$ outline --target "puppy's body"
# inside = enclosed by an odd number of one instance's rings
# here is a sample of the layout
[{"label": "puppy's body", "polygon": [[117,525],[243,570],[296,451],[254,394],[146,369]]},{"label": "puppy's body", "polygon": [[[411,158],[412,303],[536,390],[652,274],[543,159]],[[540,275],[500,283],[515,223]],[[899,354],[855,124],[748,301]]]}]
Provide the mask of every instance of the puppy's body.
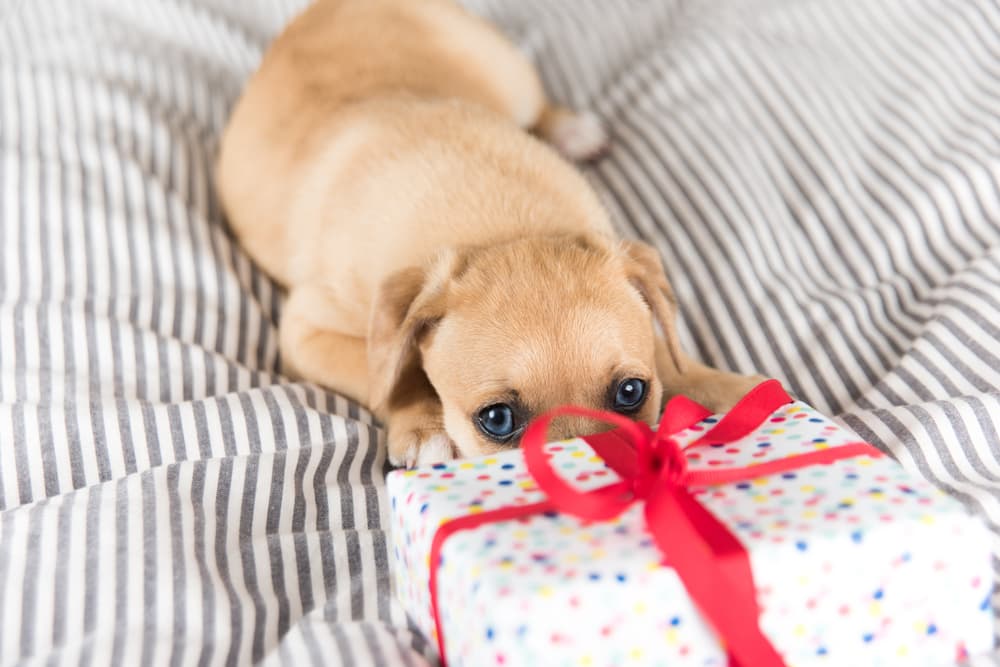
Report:
[{"label": "puppy's body", "polygon": [[[523,130],[534,130],[572,157],[584,157],[600,148],[604,138],[594,121],[548,104],[531,64],[488,25],[446,0],[326,0],[313,5],[276,40],[237,106],[223,140],[218,173],[219,190],[233,229],[258,263],[290,291],[281,324],[281,350],[290,370],[373,406],[389,422],[390,456],[396,463],[484,451],[498,445],[473,428],[478,408],[503,400],[517,401],[521,421],[555,404],[574,401],[605,408],[608,385],[625,377],[648,377],[650,398],[634,416],[654,419],[664,385],[724,403],[750,381],[706,369],[684,358],[673,339],[673,306],[661,266],[646,248],[616,244],[607,215],[583,178],[554,151]],[[655,336],[651,315],[655,311],[665,335]]]},{"label": "puppy's body", "polygon": [[[490,27],[444,0],[325,0],[312,6],[275,41],[235,110],[220,155],[220,190],[233,226],[255,258],[277,279],[289,286],[317,278],[339,284],[359,273],[369,289],[351,293],[351,301],[363,298],[390,273],[420,261],[445,245],[480,244],[550,231],[579,232],[594,228],[611,235],[606,216],[578,174],[519,128],[536,127],[547,107],[542,89],[531,65]],[[299,239],[328,239],[334,247],[319,249]]]},{"label": "puppy's body", "polygon": [[496,244],[535,235],[595,233],[611,238],[612,230],[604,212],[580,176],[549,149],[500,117],[459,101],[427,101],[401,96],[354,104],[337,114],[331,136],[304,161],[294,161],[279,171],[280,196],[259,184],[227,206],[243,243],[275,278],[287,285],[325,284],[346,310],[355,313],[349,333],[365,336],[372,298],[383,281],[398,270],[427,262],[444,247]]}]

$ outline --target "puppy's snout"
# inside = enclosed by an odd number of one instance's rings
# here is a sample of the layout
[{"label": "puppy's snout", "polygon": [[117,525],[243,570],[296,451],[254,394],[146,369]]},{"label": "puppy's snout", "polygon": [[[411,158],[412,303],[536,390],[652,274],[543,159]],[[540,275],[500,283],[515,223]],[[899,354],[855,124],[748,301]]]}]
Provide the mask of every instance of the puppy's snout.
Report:
[{"label": "puppy's snout", "polygon": [[567,439],[601,433],[614,429],[612,425],[601,421],[583,417],[567,416],[561,416],[552,421],[547,435],[550,441]]}]

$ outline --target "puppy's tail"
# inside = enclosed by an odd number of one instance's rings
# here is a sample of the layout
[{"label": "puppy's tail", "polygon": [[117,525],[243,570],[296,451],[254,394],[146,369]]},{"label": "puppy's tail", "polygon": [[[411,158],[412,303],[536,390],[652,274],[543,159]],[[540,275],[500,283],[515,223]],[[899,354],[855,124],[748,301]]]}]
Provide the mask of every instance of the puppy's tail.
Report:
[{"label": "puppy's tail", "polygon": [[533,129],[534,133],[549,143],[568,159],[576,161],[591,160],[600,156],[607,147],[608,137],[602,122],[596,114],[589,112],[577,112],[565,107],[549,104],[543,110]]}]

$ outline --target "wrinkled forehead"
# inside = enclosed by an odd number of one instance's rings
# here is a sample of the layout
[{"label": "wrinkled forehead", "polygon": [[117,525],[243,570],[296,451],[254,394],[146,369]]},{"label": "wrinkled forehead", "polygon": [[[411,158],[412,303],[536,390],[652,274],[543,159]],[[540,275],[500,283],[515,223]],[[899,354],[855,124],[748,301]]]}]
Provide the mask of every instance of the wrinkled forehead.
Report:
[{"label": "wrinkled forehead", "polygon": [[456,390],[476,398],[515,390],[521,399],[535,407],[574,401],[589,403],[598,400],[613,377],[634,375],[646,370],[652,355],[652,326],[640,303],[623,307],[601,302],[569,304],[554,309],[551,304],[537,303],[504,312],[488,312],[485,305],[450,312],[443,320],[435,342],[456,357],[454,361]]}]

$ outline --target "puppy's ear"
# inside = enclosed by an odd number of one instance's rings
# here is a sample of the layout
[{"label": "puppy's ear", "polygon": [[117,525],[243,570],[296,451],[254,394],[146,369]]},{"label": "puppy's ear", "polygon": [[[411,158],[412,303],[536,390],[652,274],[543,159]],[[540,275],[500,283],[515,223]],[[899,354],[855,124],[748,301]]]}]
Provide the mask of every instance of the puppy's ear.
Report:
[{"label": "puppy's ear", "polygon": [[378,412],[392,400],[397,387],[405,376],[419,369],[420,363],[419,343],[428,331],[444,316],[448,285],[454,273],[457,257],[452,253],[446,253],[426,267],[413,267],[401,270],[387,278],[380,287],[372,310],[367,341],[369,388],[369,407]]},{"label": "puppy's ear", "polygon": [[625,255],[626,273],[629,280],[638,291],[651,310],[661,332],[672,361],[679,374],[684,372],[683,362],[685,358],[680,348],[676,330],[677,304],[675,296],[663,269],[659,255],[655,249],[640,241],[627,240],[622,242]]}]

